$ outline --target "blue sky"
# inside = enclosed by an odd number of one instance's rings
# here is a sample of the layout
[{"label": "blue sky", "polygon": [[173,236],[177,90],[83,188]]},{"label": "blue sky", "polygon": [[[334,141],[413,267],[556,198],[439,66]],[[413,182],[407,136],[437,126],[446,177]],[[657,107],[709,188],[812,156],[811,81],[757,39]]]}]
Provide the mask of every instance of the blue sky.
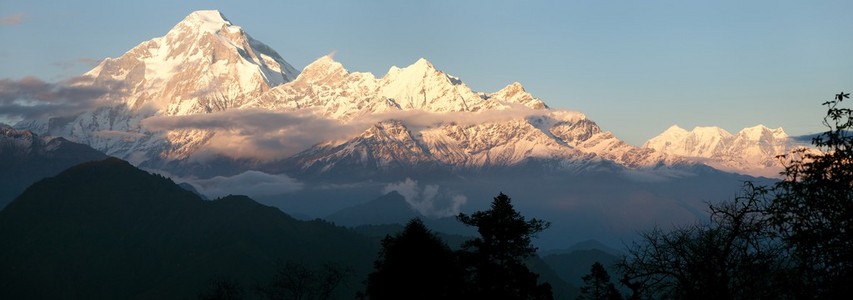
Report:
[{"label": "blue sky", "polygon": [[853,90],[853,1],[297,1],[132,1],[0,1],[0,79],[33,76],[55,82],[87,71],[99,58],[116,57],[141,42],[162,35],[194,9],[217,9],[254,37],[272,47],[299,69],[330,52],[351,71],[368,71],[382,77],[391,65],[406,66],[424,56],[441,70],[459,77],[477,91],[495,91],[516,80],[551,106],[580,111],[621,138],[637,146],[675,123],[685,128],[715,125],[732,132],[758,124],[784,128],[790,135],[821,131],[820,120],[824,111],[819,104],[842,90]]}]

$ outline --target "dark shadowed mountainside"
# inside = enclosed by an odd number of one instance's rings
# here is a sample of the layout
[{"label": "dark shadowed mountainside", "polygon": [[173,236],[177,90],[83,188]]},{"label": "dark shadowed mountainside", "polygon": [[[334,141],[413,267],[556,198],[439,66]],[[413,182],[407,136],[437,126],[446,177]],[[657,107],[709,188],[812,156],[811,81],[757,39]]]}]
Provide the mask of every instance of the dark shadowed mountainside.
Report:
[{"label": "dark shadowed mountainside", "polygon": [[84,162],[103,159],[107,157],[105,154],[86,145],[75,143],[60,137],[41,137],[27,130],[16,130],[0,122],[0,208],[2,208],[23,191],[29,185],[43,178],[55,175],[70,167]]},{"label": "dark shadowed mountainside", "polygon": [[259,204],[244,196],[230,196],[212,201],[207,201],[173,183],[170,179],[140,170],[119,159],[110,158],[73,167],[56,176],[42,180],[29,187],[0,213],[0,297],[4,299],[194,299],[211,278],[224,276],[235,280],[250,289],[257,283],[269,281],[278,262],[293,261],[312,264],[332,262],[351,267],[356,272],[342,293],[354,293],[379,249],[375,242],[351,231],[322,221],[297,221],[278,209]]},{"label": "dark shadowed mountainside", "polygon": [[419,213],[412,209],[403,196],[397,192],[393,191],[376,199],[367,202],[342,209],[329,215],[325,219],[339,225],[350,226],[354,226],[366,224],[378,225],[385,224],[404,224],[413,218],[419,217],[424,218]]},{"label": "dark shadowed mountainside", "polygon": [[555,271],[560,278],[571,284],[579,286],[583,285],[582,276],[587,275],[590,269],[590,266],[596,262],[600,263],[610,270],[611,275],[616,274],[614,269],[610,269],[620,260],[619,256],[596,249],[586,249],[582,250],[577,250],[567,253],[553,254],[542,257],[542,259],[549,267]]}]

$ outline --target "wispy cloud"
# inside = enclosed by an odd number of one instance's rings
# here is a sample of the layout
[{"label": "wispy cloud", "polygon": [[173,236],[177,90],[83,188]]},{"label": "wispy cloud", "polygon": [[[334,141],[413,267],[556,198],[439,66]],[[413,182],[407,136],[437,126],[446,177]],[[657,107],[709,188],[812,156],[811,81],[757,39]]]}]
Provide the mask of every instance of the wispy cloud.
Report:
[{"label": "wispy cloud", "polygon": [[77,78],[57,83],[50,83],[34,77],[26,77],[19,80],[7,79],[0,79],[0,117],[11,119],[37,119],[49,117],[68,116],[87,111],[104,104],[103,96],[111,92],[120,90],[119,84],[113,85],[96,86],[76,84],[85,78]]},{"label": "wispy cloud", "polygon": [[15,25],[19,25],[23,23],[26,19],[26,15],[22,13],[18,13],[13,15],[0,17],[0,25],[7,26]]},{"label": "wispy cloud", "polygon": [[285,158],[320,142],[346,137],[363,130],[339,121],[322,117],[307,110],[291,112],[277,112],[261,109],[234,109],[214,113],[179,116],[158,116],[147,118],[141,122],[146,129],[153,131],[181,130],[190,129],[216,130],[216,133],[203,150],[238,158],[246,157],[251,158],[268,159]]},{"label": "wispy cloud", "polygon": [[284,174],[278,175],[255,171],[249,171],[230,177],[219,176],[208,179],[185,179],[185,181],[191,184],[203,194],[209,197],[215,198],[230,195],[245,195],[253,197],[277,195],[294,192],[302,189],[304,184]]},{"label": "wispy cloud", "polygon": [[384,194],[395,191],[401,194],[406,200],[409,205],[424,216],[439,217],[446,217],[455,215],[460,212],[460,207],[467,202],[467,198],[463,195],[447,191],[440,191],[440,185],[425,185],[422,189],[417,181],[407,178],[400,182],[389,184],[382,190]]},{"label": "wispy cloud", "polygon": [[234,109],[205,114],[178,116],[153,116],[142,121],[142,125],[147,129],[153,131],[185,130],[192,129],[212,130],[216,132],[204,149],[197,155],[204,157],[206,151],[238,158],[252,158],[268,160],[285,158],[320,143],[346,139],[361,133],[371,126],[379,122],[389,120],[400,120],[411,130],[415,131],[442,124],[468,125],[503,121],[548,113],[547,111],[530,109],[522,106],[507,109],[484,112],[463,112],[431,113],[418,110],[406,111],[395,111],[365,116],[349,121],[343,121],[323,117],[315,111],[310,109],[283,112],[256,108],[250,109]]}]

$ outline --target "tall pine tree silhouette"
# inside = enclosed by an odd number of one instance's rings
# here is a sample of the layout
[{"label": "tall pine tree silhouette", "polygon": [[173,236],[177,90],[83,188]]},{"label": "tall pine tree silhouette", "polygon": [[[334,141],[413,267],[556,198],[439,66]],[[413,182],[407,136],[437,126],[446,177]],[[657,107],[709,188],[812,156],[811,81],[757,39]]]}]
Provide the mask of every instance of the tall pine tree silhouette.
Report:
[{"label": "tall pine tree silhouette", "polygon": [[581,293],[577,299],[580,300],[621,300],[622,296],[615,287],[611,280],[610,276],[602,264],[596,261],[591,267],[590,273],[582,277],[584,285],[581,289]]},{"label": "tall pine tree silhouette", "polygon": [[420,219],[413,219],[408,223],[403,231],[395,236],[387,236],[383,241],[379,258],[374,263],[375,271],[368,276],[366,292],[361,297],[374,300],[391,299],[461,299],[464,282],[463,273],[452,250],[437,236],[427,229]]},{"label": "tall pine tree silhouette", "polygon": [[462,260],[468,271],[468,279],[471,284],[470,299],[553,299],[550,284],[537,284],[538,275],[530,271],[524,263],[525,259],[535,254],[536,249],[531,243],[531,238],[548,227],[550,223],[535,219],[527,220],[515,210],[508,195],[500,193],[493,201],[489,210],[477,212],[471,215],[459,214],[458,220],[467,225],[477,227],[480,237],[469,241],[463,245]]}]

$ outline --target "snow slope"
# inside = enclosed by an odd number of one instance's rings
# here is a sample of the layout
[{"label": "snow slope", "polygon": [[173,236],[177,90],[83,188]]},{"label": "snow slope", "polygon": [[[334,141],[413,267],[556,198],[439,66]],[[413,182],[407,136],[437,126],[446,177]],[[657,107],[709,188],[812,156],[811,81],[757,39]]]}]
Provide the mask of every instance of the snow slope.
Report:
[{"label": "snow slope", "polygon": [[717,169],[756,176],[777,177],[784,167],[777,156],[787,154],[797,146],[781,128],[771,129],[761,125],[745,128],[734,135],[723,129],[716,127],[696,127],[691,132],[674,125],[659,135],[646,142],[642,147],[664,153],[684,157],[690,160],[704,163]]}]

